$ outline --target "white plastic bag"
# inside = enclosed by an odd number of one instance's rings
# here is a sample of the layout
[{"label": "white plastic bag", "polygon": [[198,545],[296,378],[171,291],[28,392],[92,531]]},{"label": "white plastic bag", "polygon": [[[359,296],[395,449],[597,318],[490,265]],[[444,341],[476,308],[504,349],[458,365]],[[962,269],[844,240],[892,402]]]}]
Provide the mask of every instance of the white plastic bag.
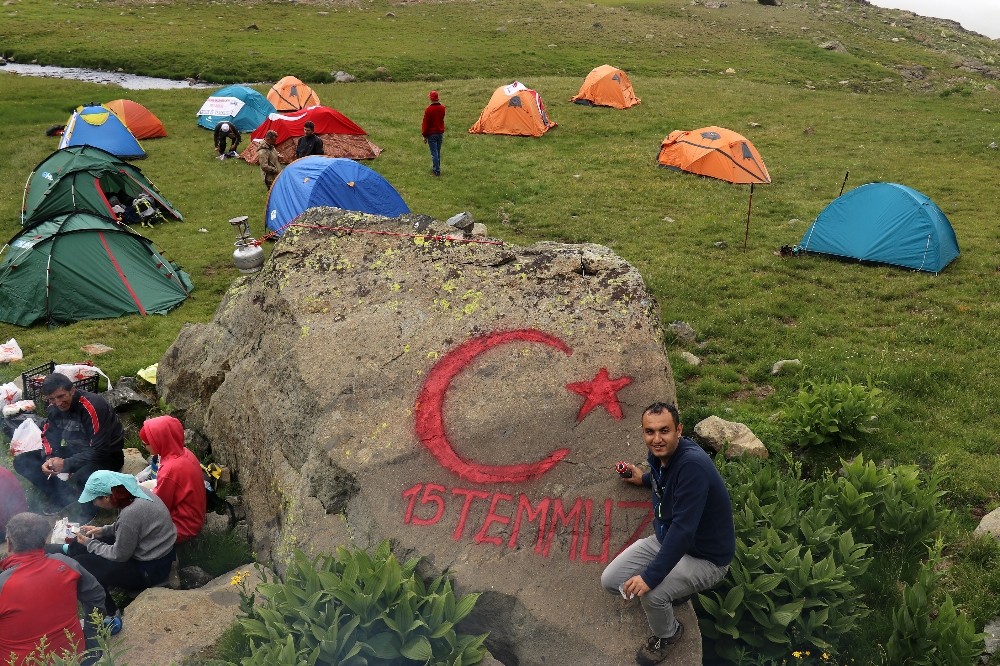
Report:
[{"label": "white plastic bag", "polygon": [[94,366],[82,364],[56,364],[54,368],[54,372],[67,376],[74,382],[80,381],[98,375],[105,378],[110,388],[111,384],[110,378],[106,375],[98,368]]},{"label": "white plastic bag", "polygon": [[13,381],[0,386],[0,407],[11,405],[20,400],[22,392]]},{"label": "white plastic bag", "polygon": [[41,436],[41,430],[31,418],[27,418],[17,427],[12,435],[10,446],[10,452],[12,456],[35,450],[39,450],[43,448]]},{"label": "white plastic bag", "polygon": [[20,400],[8,405],[4,405],[2,408],[2,415],[5,417],[12,417],[24,412],[34,412],[36,408],[36,403],[32,400]]},{"label": "white plastic bag", "polygon": [[8,341],[0,345],[0,363],[8,363],[22,360],[23,356],[22,351],[14,338],[12,338]]}]

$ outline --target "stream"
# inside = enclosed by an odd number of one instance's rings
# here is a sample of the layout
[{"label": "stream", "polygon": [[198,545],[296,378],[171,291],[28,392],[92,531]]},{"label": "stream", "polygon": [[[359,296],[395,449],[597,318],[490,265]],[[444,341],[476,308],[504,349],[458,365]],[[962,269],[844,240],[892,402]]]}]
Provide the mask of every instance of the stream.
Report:
[{"label": "stream", "polygon": [[121,72],[111,72],[81,68],[50,66],[9,62],[0,67],[0,73],[5,72],[18,75],[51,78],[69,79],[109,85],[117,85],[128,90],[161,90],[191,88],[209,88],[220,87],[220,85],[190,80],[175,80],[135,75]]}]

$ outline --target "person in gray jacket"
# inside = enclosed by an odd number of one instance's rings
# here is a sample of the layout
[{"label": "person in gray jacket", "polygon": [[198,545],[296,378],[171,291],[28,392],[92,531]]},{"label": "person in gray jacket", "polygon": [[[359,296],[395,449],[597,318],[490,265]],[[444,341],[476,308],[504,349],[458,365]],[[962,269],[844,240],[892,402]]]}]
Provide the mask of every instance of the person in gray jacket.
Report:
[{"label": "person in gray jacket", "polygon": [[121,621],[117,614],[117,606],[111,594],[113,588],[140,590],[155,586],[167,580],[175,556],[176,530],[167,508],[157,496],[142,489],[134,477],[128,474],[99,470],[91,475],[79,499],[80,503],[92,502],[100,509],[120,511],[114,523],[102,527],[87,525],[80,527],[76,542],[67,545],[67,553],[87,569],[105,589],[105,604],[111,620],[108,624],[115,634],[121,629]]}]

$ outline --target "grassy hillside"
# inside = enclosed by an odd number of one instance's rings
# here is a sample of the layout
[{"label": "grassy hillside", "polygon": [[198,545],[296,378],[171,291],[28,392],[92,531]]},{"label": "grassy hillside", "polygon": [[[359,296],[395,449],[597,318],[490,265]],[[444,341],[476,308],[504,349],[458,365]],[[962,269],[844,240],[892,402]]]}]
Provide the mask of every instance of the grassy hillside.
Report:
[{"label": "grassy hillside", "polygon": [[[946,476],[947,500],[960,522],[949,538],[955,598],[980,624],[1000,613],[1000,555],[966,543],[979,515],[1000,505],[997,395],[1000,355],[995,329],[1000,312],[996,222],[1000,214],[996,185],[1000,108],[996,82],[1000,43],[956,30],[952,24],[845,2],[773,7],[738,0],[718,9],[685,0],[579,3],[502,1],[305,3],[44,1],[16,0],[0,9],[0,51],[20,62],[121,68],[134,73],[225,81],[271,81],[290,73],[313,82],[321,98],[364,127],[385,153],[370,164],[396,186],[413,211],[443,218],[467,209],[496,236],[515,243],[549,240],[605,243],[638,267],[661,304],[664,321],[687,320],[699,334],[702,367],[686,367],[673,340],[668,345],[688,423],[712,412],[745,422],[777,450],[784,442],[775,415],[805,380],[836,379],[878,382],[890,400],[877,434],[863,449],[874,460],[913,463]],[[147,233],[191,274],[197,287],[191,299],[169,316],[86,322],[51,330],[0,325],[0,341],[15,337],[26,352],[25,364],[82,358],[81,345],[99,341],[116,349],[98,362],[113,378],[156,362],[184,323],[208,320],[236,272],[231,265],[233,215],[250,214],[253,231],[260,236],[265,194],[255,167],[212,159],[211,135],[193,124],[207,90],[129,91],[89,84],[16,77],[0,72],[0,138],[6,154],[0,169],[0,237],[15,234],[26,175],[56,146],[43,132],[79,103],[128,97],[146,105],[164,121],[170,137],[144,143],[150,157],[137,165],[187,217]],[[848,170],[848,189],[870,181],[898,181],[928,194],[952,220],[963,255],[939,276],[839,262],[816,257],[780,258],[777,248],[798,242],[810,221],[837,195]],[[743,251],[748,189],[655,168],[658,144],[669,131],[715,124],[732,128],[753,140],[771,172],[773,184],[756,188],[747,253]],[[558,127],[538,140],[466,134],[494,89],[515,78],[540,91]],[[642,105],[625,112],[568,104],[589,69],[607,61],[629,70]],[[434,87],[448,108],[442,179],[433,179],[418,128],[428,89]],[[771,364],[787,357],[804,361],[800,373],[771,378]],[[362,79],[354,84],[323,83],[338,69]],[[832,39],[843,45],[843,53],[818,47]],[[0,367],[0,382],[21,370]]]}]

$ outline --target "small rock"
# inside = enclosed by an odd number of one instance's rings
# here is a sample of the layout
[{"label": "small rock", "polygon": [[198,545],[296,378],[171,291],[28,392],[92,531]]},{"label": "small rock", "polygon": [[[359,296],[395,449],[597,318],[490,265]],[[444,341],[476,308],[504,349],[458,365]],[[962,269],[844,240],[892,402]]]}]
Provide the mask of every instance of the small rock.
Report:
[{"label": "small rock", "polygon": [[750,122],[749,121],[748,126],[752,128],[758,128],[762,126],[760,123],[754,122]]},{"label": "small rock", "polygon": [[728,246],[726,242],[724,241],[716,241],[713,245],[715,248],[720,249],[726,249]]},{"label": "small rock", "polygon": [[986,654],[996,654],[1000,649],[1000,616],[985,625],[983,632],[985,635],[985,645],[984,650]]},{"label": "small rock", "polygon": [[261,29],[256,25],[258,24],[253,23],[246,27],[247,30],[259,31]]},{"label": "small rock", "polygon": [[991,142],[988,146],[989,149],[993,149],[994,150],[998,149],[998,145],[997,142],[993,141],[995,142]]},{"label": "small rock", "polygon": [[496,27],[496,32],[504,33],[507,31],[505,26],[501,26],[497,28]]},{"label": "small rock", "polygon": [[849,85],[850,81],[848,80],[842,80],[838,82],[838,83],[843,86],[845,85]]},{"label": "small rock", "polygon": [[395,13],[390,11],[391,12],[388,12],[384,15],[388,18],[395,18],[396,16],[396,14]]},{"label": "small rock", "polygon": [[725,73],[731,75],[736,73],[736,71],[734,68],[730,67],[725,70]]},{"label": "small rock", "polygon": [[848,52],[846,48],[842,43],[836,40],[831,40],[822,43],[817,46],[822,49],[834,51],[838,53],[842,53],[846,54]]},{"label": "small rock", "polygon": [[199,228],[198,231],[200,233],[208,233],[208,229],[206,228]]},{"label": "small rock", "polygon": [[198,566],[193,565],[179,569],[180,589],[194,589],[202,587],[213,580],[213,577]]},{"label": "small rock", "polygon": [[669,331],[680,341],[689,344],[696,343],[697,335],[693,328],[686,322],[680,321],[675,321],[668,325]]},{"label": "small rock", "polygon": [[485,224],[479,223],[475,223],[467,233],[470,236],[476,238],[482,238],[487,236],[487,228]]},{"label": "small rock", "polygon": [[708,446],[717,452],[723,452],[726,458],[733,458],[750,456],[762,458],[767,458],[769,454],[765,446],[746,424],[728,421],[713,415],[696,424],[693,432],[700,442]]},{"label": "small rock", "polygon": [[338,83],[346,83],[353,82],[356,80],[354,76],[347,73],[343,71],[337,71],[333,73],[334,81]]},{"label": "small rock", "polygon": [[591,26],[595,29],[599,30],[603,29],[603,25],[599,22],[596,22]]},{"label": "small rock", "polygon": [[800,368],[802,364],[801,359],[787,359],[785,360],[779,360],[773,364],[770,373],[772,375],[777,375],[782,372],[786,368]]},{"label": "small rock", "polygon": [[803,134],[806,135],[810,135],[814,134],[815,130],[812,126],[808,126],[803,130]]},{"label": "small rock", "polygon": [[110,390],[103,393],[102,395],[112,408],[118,411],[127,411],[139,407],[151,407],[155,402],[155,398],[145,395],[133,377],[120,377],[117,384]]},{"label": "small rock", "polygon": [[698,366],[702,364],[702,359],[695,355],[691,353],[686,351],[682,351],[679,355],[681,359],[685,361],[688,364],[694,366]]},{"label": "small rock", "polygon": [[801,221],[801,220],[797,218],[790,218],[786,223],[787,225],[792,226],[796,225],[802,222]]},{"label": "small rock", "polygon": [[672,217],[668,216],[664,216],[662,219],[663,222],[672,223],[676,222],[675,221]]},{"label": "small rock", "polygon": [[447,224],[451,227],[465,231],[472,228],[475,222],[471,213],[464,211],[451,217],[447,220]]}]

